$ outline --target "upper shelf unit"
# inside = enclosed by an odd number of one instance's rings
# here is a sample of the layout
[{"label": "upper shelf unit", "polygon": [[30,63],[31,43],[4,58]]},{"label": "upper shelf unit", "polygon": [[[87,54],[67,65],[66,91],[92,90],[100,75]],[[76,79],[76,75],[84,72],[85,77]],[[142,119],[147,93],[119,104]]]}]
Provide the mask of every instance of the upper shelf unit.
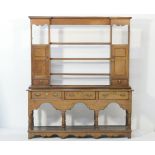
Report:
[{"label": "upper shelf unit", "polygon": [[[34,17],[30,17],[31,24],[32,66],[32,85],[45,86],[62,84],[63,85],[75,85],[80,84],[85,85],[106,85],[122,87],[123,86],[128,86],[129,76],[129,57],[130,35],[130,21],[131,17]],[[81,78],[80,82],[78,84],[78,78]],[[73,82],[70,80],[73,79]],[[89,84],[86,82],[90,82]]]}]

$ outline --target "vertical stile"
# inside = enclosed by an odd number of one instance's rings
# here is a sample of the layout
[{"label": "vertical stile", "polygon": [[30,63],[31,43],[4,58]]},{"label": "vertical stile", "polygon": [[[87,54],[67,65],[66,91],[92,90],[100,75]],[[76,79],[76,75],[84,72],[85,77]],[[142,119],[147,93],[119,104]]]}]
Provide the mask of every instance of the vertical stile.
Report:
[{"label": "vertical stile", "polygon": [[111,72],[112,74],[112,26],[110,21],[110,59],[111,57],[110,64],[110,86],[112,83],[112,79],[111,74],[112,76]]},{"label": "vertical stile", "polygon": [[[128,73],[130,68],[129,63],[130,51],[130,22],[128,25]],[[128,74],[128,81],[129,79],[129,72]]]},{"label": "vertical stile", "polygon": [[[49,74],[51,71],[51,66],[50,59],[51,55],[50,57],[51,53],[50,44],[51,40],[50,31],[50,20],[49,18],[48,31],[48,41],[49,47],[48,48],[49,52],[48,56],[49,66]],[[48,79],[49,77],[49,86],[51,82],[51,78],[50,73]]]},{"label": "vertical stile", "polygon": [[[30,20],[30,45],[31,57],[31,65],[32,63],[32,55],[33,57],[32,52],[32,24]],[[31,84],[33,80],[32,79],[32,73],[31,76]],[[31,66],[31,73],[32,71],[32,64]]]}]

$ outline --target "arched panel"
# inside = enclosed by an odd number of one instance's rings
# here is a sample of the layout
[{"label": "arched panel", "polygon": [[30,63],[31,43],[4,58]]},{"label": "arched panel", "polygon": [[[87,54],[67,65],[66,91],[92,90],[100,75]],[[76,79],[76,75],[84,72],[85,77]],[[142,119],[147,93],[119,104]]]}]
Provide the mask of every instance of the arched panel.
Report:
[{"label": "arched panel", "polygon": [[125,120],[126,116],[125,118],[126,114],[126,111],[123,109],[122,108],[120,105],[120,104],[112,102],[113,103],[108,104],[105,108],[105,109],[100,111],[99,114],[99,125],[125,125],[126,119]]},{"label": "arched panel", "polygon": [[67,114],[67,117],[66,117],[68,121],[67,124],[68,125],[74,125],[72,126],[79,125],[93,125],[94,118],[94,114],[93,110],[88,109],[88,107],[83,103],[76,103],[72,108],[71,110],[68,110],[66,114]]},{"label": "arched panel", "polygon": [[61,124],[61,112],[55,109],[52,105],[53,104],[46,103],[44,103],[40,105],[37,110],[34,110],[34,126],[60,126]]}]

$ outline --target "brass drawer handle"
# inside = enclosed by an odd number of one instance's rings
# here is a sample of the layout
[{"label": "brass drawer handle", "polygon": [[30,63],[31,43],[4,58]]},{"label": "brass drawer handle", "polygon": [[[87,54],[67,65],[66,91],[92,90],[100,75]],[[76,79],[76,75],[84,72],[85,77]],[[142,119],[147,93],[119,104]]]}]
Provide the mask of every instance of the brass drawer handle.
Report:
[{"label": "brass drawer handle", "polygon": [[45,95],[48,96],[50,94],[46,92]]},{"label": "brass drawer handle", "polygon": [[109,94],[102,94],[103,97],[105,97],[109,96]]},{"label": "brass drawer handle", "polygon": [[119,95],[122,97],[125,97],[127,95],[123,93]]},{"label": "brass drawer handle", "polygon": [[91,97],[93,95],[91,94],[85,94],[86,97]]},{"label": "brass drawer handle", "polygon": [[35,96],[41,96],[41,93],[35,93]]},{"label": "brass drawer handle", "polygon": [[58,97],[58,95],[59,94],[55,93],[54,92],[53,97]]},{"label": "brass drawer handle", "polygon": [[69,94],[71,93],[67,94],[69,97],[75,97],[75,95],[73,94]]},{"label": "brass drawer handle", "polygon": [[43,80],[39,80],[40,84],[43,84]]}]

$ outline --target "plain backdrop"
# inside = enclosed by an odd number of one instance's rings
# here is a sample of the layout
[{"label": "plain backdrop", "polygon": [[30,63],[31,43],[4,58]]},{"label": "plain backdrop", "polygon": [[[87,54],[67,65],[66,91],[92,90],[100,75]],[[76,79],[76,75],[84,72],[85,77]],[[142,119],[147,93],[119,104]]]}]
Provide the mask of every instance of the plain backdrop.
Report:
[{"label": "plain backdrop", "polygon": [[[74,15],[105,16],[115,16],[116,14],[109,14],[104,14],[102,9],[98,6],[99,8],[96,14],[95,12],[96,8],[91,5],[87,8],[87,11],[84,10],[86,6],[74,3],[74,6],[78,5],[81,13],[71,13],[71,8],[67,10],[67,7],[63,12],[59,11],[56,11],[56,9],[49,6],[47,8],[43,8],[40,2],[36,1],[37,6],[35,12],[31,6],[26,8],[26,6],[30,6],[25,2],[19,1],[17,5],[21,7],[14,8],[14,3],[10,1],[9,4],[5,3],[5,7],[1,6],[3,9],[3,13],[1,13],[0,41],[0,74],[1,72],[0,81],[0,128],[15,128],[27,129],[27,94],[26,90],[30,84],[31,71],[30,70],[30,50],[29,21],[28,16],[31,15]],[[155,103],[154,84],[155,74],[154,69],[155,63],[154,59],[155,55],[154,53],[155,49],[154,43],[155,41],[154,37],[155,29],[155,15],[142,15],[128,14],[128,16],[132,16],[131,27],[130,70],[130,84],[134,90],[133,95],[133,99],[132,128],[136,135],[137,131],[142,135],[150,132],[155,131],[155,112],[154,114]],[[118,111],[122,112],[119,108],[113,105]],[[116,15],[125,16],[125,14],[118,14]],[[8,12],[5,14],[6,9],[3,8],[7,8]],[[84,118],[89,118],[89,116],[84,116]],[[58,1],[57,5],[62,3]],[[70,0],[69,4],[73,4]],[[89,119],[84,121],[89,122]],[[112,116],[113,116],[113,120],[116,115]],[[114,8],[114,5],[111,7]],[[109,110],[111,111],[111,107]]]}]

